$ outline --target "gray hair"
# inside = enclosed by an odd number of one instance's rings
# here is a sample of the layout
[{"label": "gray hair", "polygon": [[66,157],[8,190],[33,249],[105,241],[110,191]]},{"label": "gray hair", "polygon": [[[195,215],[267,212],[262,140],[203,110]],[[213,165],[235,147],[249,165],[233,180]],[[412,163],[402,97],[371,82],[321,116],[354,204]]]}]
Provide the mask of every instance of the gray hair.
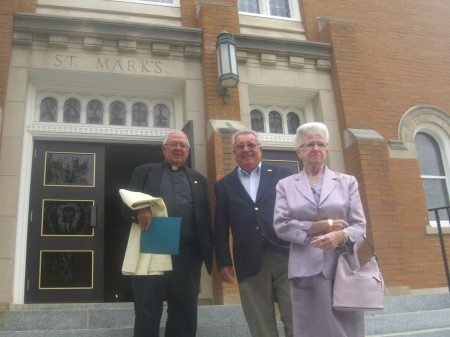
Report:
[{"label": "gray hair", "polygon": [[235,146],[236,139],[238,136],[243,135],[250,134],[254,136],[256,140],[258,146],[260,146],[261,145],[260,138],[258,133],[252,130],[245,129],[243,130],[238,131],[232,135],[232,148],[235,149],[236,144]]},{"label": "gray hair", "polygon": [[163,141],[163,145],[165,145],[167,142],[170,136],[174,134],[181,134],[185,136],[186,140],[188,146],[190,147],[190,145],[189,140],[187,136],[184,132],[175,130],[176,131],[170,131],[166,136]]},{"label": "gray hair", "polygon": [[296,148],[297,148],[303,144],[306,137],[310,134],[318,134],[323,137],[324,140],[327,144],[329,140],[329,133],[328,129],[326,125],[320,122],[309,122],[311,123],[306,123],[298,127],[298,128],[295,135],[295,144]]}]

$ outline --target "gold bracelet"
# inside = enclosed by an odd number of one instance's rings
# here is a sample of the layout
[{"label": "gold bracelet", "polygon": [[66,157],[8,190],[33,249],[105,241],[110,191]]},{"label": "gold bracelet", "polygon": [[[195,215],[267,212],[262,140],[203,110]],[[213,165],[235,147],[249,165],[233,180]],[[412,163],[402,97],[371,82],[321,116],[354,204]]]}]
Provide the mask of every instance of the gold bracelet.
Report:
[{"label": "gold bracelet", "polygon": [[328,232],[331,232],[332,230],[332,226],[333,220],[332,219],[328,219]]}]

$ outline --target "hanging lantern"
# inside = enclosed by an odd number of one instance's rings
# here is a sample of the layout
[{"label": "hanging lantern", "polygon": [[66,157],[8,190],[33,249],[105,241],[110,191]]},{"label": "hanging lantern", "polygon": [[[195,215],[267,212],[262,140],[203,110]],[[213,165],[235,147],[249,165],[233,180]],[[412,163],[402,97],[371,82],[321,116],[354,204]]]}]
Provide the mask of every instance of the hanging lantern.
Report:
[{"label": "hanging lantern", "polygon": [[218,82],[219,90],[219,95],[224,96],[224,103],[226,103],[226,98],[225,98],[228,94],[228,88],[234,87],[238,84],[239,80],[239,76],[237,70],[237,62],[236,53],[235,42],[231,35],[224,29],[218,36],[216,45],[218,68],[218,72],[219,78]]}]

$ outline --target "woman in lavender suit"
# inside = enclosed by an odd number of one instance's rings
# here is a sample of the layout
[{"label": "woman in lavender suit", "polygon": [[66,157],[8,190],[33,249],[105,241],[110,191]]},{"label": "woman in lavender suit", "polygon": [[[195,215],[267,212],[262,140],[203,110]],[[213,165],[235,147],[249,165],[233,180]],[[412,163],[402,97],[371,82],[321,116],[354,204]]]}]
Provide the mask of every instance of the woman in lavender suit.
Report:
[{"label": "woman in lavender suit", "polygon": [[304,167],[302,171],[278,182],[274,216],[274,227],[277,234],[283,240],[290,241],[289,276],[291,287],[291,298],[293,307],[294,337],[364,337],[364,321],[363,312],[352,311],[348,312],[332,310],[333,281],[337,262],[337,255],[335,250],[338,246],[350,252],[349,265],[355,269],[358,265],[356,251],[362,242],[366,227],[366,222],[356,180],[353,176],[334,172],[325,165],[329,135],[327,127],[322,123],[308,123],[299,127],[295,137],[297,154],[302,161]]}]

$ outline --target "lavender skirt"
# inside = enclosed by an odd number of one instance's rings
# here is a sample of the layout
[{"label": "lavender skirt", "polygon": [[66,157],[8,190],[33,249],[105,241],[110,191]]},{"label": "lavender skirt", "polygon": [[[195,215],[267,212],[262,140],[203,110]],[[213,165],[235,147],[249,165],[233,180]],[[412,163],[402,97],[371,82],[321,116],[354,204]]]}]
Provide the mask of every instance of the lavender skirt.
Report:
[{"label": "lavender skirt", "polygon": [[293,313],[294,337],[364,337],[364,312],[349,311],[347,312],[339,311],[332,310],[332,294],[333,280],[326,279],[322,273],[308,277],[291,278],[291,294]]}]

